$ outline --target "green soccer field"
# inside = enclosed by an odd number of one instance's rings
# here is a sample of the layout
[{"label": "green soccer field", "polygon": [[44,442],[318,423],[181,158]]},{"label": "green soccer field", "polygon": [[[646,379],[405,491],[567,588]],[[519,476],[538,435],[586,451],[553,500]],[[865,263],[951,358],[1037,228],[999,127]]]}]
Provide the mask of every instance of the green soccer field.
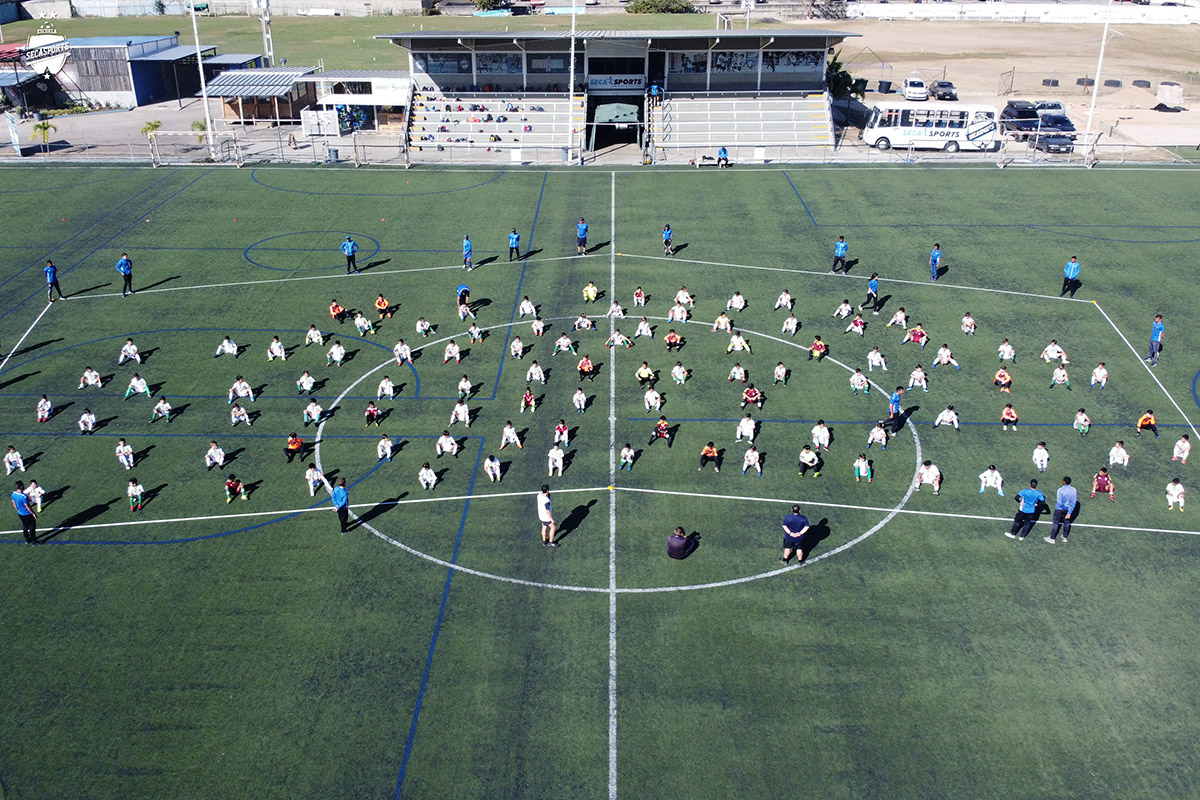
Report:
[{"label": "green soccer field", "polygon": [[[1200,794],[1195,570],[1200,566],[1200,507],[1168,511],[1163,489],[1174,476],[1200,492],[1196,461],[1172,462],[1172,446],[1196,421],[1197,173],[1186,168],[1079,171],[912,167],[660,170],[6,169],[0,201],[6,228],[0,277],[0,443],[24,455],[25,473],[46,490],[37,546],[24,546],[15,512],[2,527],[5,669],[0,682],[0,793],[6,798],[750,798],[1185,797]],[[1036,477],[1051,502],[1064,474],[1080,489],[1081,512],[1068,544],[1047,544],[1048,513],[1024,542],[1006,539],[1018,491]],[[726,380],[736,359],[767,398],[755,418],[763,474],[742,473],[740,384]],[[918,362],[931,377],[902,397],[907,423],[883,451],[865,439]],[[349,485],[354,529],[342,536],[325,489],[310,497],[303,473],[310,462]],[[832,314],[843,299],[860,304],[871,272],[879,272],[882,309],[859,338]],[[781,564],[781,519],[796,502],[811,522],[804,563]],[[656,372],[672,439],[650,442],[654,420],[634,373],[643,360]],[[819,477],[797,475],[796,460],[818,418],[833,431]],[[1131,455],[1128,470],[1115,466],[1115,502],[1087,491],[1119,438]],[[728,355],[729,335],[710,329],[735,290],[749,301],[732,319],[753,350]],[[541,547],[533,494],[550,484],[561,547]],[[877,345],[889,363],[866,395],[851,393],[849,375]],[[239,374],[255,389],[250,425],[231,426],[228,390]],[[1053,338],[1067,350],[1071,387],[1050,387],[1052,367],[1038,356]],[[901,306],[932,335],[924,351],[885,324]],[[547,454],[560,418],[571,433],[563,475],[547,477]],[[1004,337],[1016,347],[1011,396],[991,384]],[[310,370],[323,422],[305,425],[296,380]],[[702,539],[685,561],[666,557],[666,536],[677,525]],[[483,340],[470,343],[453,298],[466,282]],[[929,458],[945,476],[940,494],[913,491],[916,467]],[[1163,358],[1153,370],[1143,361],[1155,313],[1167,323]],[[534,413],[519,411],[531,361],[547,368]],[[462,375],[472,383],[470,426],[448,424]],[[376,322],[375,334],[329,318],[333,298]],[[1084,266],[1076,298],[1059,298],[1063,264],[1074,254]],[[683,285],[696,299],[691,323],[666,322],[675,294]],[[643,313],[655,331],[629,348],[605,348],[613,327],[632,337]],[[123,251],[133,258],[135,295],[123,299],[114,265]],[[799,333],[780,333],[787,312],[771,308],[784,288],[794,297]],[[1005,477],[1006,496],[980,491],[978,475],[993,463]],[[55,262],[66,299],[47,304],[43,265]],[[849,241],[849,275],[828,274],[837,235]],[[362,274],[347,276],[339,245],[351,234]],[[706,441],[721,449],[723,469],[696,471]],[[517,306],[528,295],[547,327],[539,338]],[[861,452],[872,460],[874,480],[856,483],[850,465]],[[142,510],[131,512],[125,490],[132,476],[147,489]],[[229,472],[248,486],[248,501],[225,501]],[[284,443],[293,431],[305,440],[304,456],[287,464]],[[401,337],[417,351],[413,364],[397,365],[391,350]],[[931,285],[927,258],[940,242],[945,273]],[[143,363],[116,364],[127,337],[139,346]],[[204,468],[210,439],[227,453],[223,469]],[[434,456],[443,429],[456,436],[458,455]],[[943,342],[963,368],[929,366]],[[575,256],[579,218],[589,222],[588,256]],[[136,451],[131,471],[113,455],[120,437]],[[156,397],[124,395],[135,370]],[[997,422],[1006,401],[1021,414],[1015,432]],[[103,386],[76,389],[86,365],[100,371]],[[1030,460],[1039,440],[1052,454],[1045,475]],[[931,424],[952,403],[962,431]],[[1152,407],[1161,439],[1133,427]],[[474,272],[462,271],[462,236],[474,242]],[[238,357],[212,354],[226,334],[243,349]],[[346,346],[342,366],[325,365],[332,339]],[[397,308],[381,321],[371,306],[382,292]],[[1086,438],[1071,427],[1081,406],[1094,423]],[[267,362],[266,346],[277,334],[289,357]],[[1088,385],[1099,361],[1112,375],[1106,389]],[[509,261],[507,232],[519,231],[523,258]],[[439,477],[431,492],[416,477],[427,460]],[[497,449],[508,420],[524,444]],[[676,256],[664,258],[661,229],[672,224]],[[581,382],[575,364],[586,352],[598,371]],[[45,393],[57,411],[39,423],[34,406]],[[637,452],[632,470],[615,469],[626,442]],[[824,361],[807,359],[816,335],[830,345]],[[86,407],[99,419],[92,436],[76,426]],[[498,455],[504,478],[492,483],[482,463]],[[442,362],[449,339],[463,348],[461,364]],[[171,421],[150,419],[161,397],[173,406]],[[369,400],[384,409],[379,426],[364,424]],[[384,374],[396,383],[395,399],[376,397]],[[581,312],[597,321],[596,331],[570,330]],[[310,324],[325,332],[324,345],[303,345]],[[394,443],[391,462],[375,455],[382,434]],[[685,341],[669,354],[662,338],[673,327]],[[681,386],[669,376],[677,360],[692,374]],[[552,354],[565,332],[579,354]],[[979,324],[973,337],[959,330],[967,310]],[[420,316],[436,328],[427,339],[414,330]],[[615,298],[628,316],[604,317]]]}]

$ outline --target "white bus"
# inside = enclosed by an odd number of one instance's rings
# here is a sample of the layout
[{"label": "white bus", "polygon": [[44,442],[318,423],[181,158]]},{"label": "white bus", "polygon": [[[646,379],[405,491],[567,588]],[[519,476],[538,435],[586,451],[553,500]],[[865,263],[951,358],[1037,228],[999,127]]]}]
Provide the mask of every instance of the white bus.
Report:
[{"label": "white bus", "polygon": [[989,151],[999,149],[1000,133],[997,121],[998,114],[994,107],[964,104],[946,105],[931,105],[927,103],[881,103],[872,109],[868,122],[860,136],[867,145],[883,150],[895,147],[907,147],[940,149],[952,153],[961,150]]}]

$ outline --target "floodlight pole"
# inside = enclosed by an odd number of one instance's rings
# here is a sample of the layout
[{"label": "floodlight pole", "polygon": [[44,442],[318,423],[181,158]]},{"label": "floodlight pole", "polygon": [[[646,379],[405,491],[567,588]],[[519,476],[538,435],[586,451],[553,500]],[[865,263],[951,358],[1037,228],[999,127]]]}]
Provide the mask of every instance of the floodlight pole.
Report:
[{"label": "floodlight pole", "polygon": [[202,99],[204,110],[206,138],[207,139],[210,159],[214,162],[218,159],[213,133],[213,129],[208,100],[206,80],[204,75],[202,51],[198,31],[198,26],[195,9],[195,0],[189,0],[189,5],[195,43]]},{"label": "floodlight pole", "polygon": [[1094,158],[1094,145],[1091,141],[1091,135],[1096,103],[1101,80],[1100,76],[1104,57],[1105,48],[1108,38],[1109,27],[1113,5],[1113,0],[1109,0],[1107,7],[1105,22],[1103,27],[1102,36],[1092,94],[1088,114],[1085,135],[1085,142],[1089,148],[1089,152]]},{"label": "floodlight pole", "polygon": [[569,78],[568,97],[569,122],[567,127],[568,139],[568,149],[567,153],[568,161],[574,161],[575,135],[571,126],[574,120],[574,111],[573,107],[574,99],[576,40],[576,0],[572,0],[571,18]]}]

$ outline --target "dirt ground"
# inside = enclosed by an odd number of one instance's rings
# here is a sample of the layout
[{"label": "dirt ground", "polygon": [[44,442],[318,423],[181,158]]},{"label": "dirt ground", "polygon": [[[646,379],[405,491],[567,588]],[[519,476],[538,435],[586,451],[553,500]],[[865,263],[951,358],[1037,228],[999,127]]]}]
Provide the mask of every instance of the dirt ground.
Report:
[{"label": "dirt ground", "polygon": [[[1085,130],[1092,89],[1077,85],[1077,79],[1095,77],[1102,32],[1101,25],[1008,24],[952,22],[906,22],[857,19],[833,22],[827,27],[862,35],[845,41],[840,51],[852,75],[869,79],[868,106],[880,98],[875,92],[880,78],[898,84],[911,74],[930,80],[948,79],[955,83],[961,100],[1002,105],[1009,99],[1060,99],[1078,130]],[[1200,145],[1200,30],[1195,26],[1141,25],[1111,25],[1100,81],[1121,80],[1121,88],[1100,87],[1092,130],[1103,132],[1108,141],[1148,145]],[[1159,102],[1156,93],[1162,80],[1181,84],[1185,113],[1166,113],[1149,110]],[[1134,79],[1151,81],[1150,90],[1133,87]],[[1058,79],[1057,88],[1043,87],[1043,79]],[[1002,75],[1012,70],[1011,79]]]}]

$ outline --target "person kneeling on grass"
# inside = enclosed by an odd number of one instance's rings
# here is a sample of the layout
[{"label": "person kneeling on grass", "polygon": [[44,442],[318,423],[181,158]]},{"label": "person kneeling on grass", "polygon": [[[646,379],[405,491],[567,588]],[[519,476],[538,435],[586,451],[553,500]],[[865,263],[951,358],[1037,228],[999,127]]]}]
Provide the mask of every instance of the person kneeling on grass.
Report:
[{"label": "person kneeling on grass", "polygon": [[135,512],[143,508],[144,487],[138,482],[136,478],[131,478],[128,483],[127,493],[130,507],[130,512]]},{"label": "person kneeling on grass", "polygon": [[242,482],[237,478],[235,474],[230,473],[225,483],[225,491],[227,503],[232,503],[233,499],[238,498],[244,500],[248,500],[248,495]]},{"label": "person kneeling on grass", "polygon": [[669,537],[667,545],[668,557],[680,560],[687,558],[697,547],[700,539],[698,534],[687,535],[683,527],[676,527]]}]

